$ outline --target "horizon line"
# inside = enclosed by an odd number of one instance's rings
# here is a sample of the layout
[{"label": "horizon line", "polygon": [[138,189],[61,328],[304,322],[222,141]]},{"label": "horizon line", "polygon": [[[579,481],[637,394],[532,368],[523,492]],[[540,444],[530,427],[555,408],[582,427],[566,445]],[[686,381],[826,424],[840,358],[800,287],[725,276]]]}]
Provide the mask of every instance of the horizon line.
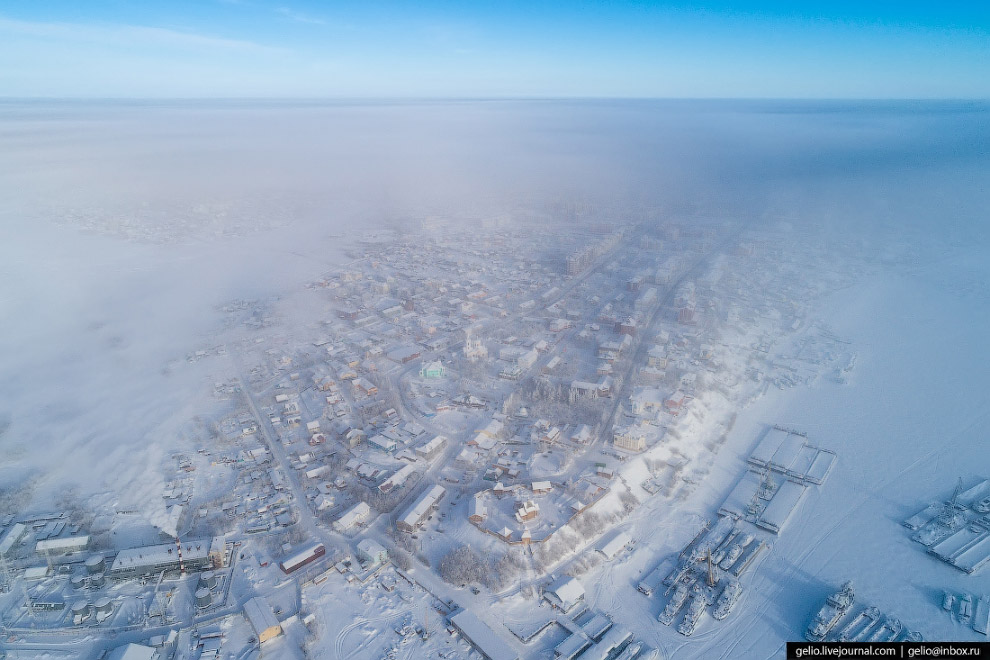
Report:
[{"label": "horizon line", "polygon": [[244,101],[291,102],[372,102],[395,101],[404,102],[527,101],[756,101],[797,101],[818,102],[822,101],[855,102],[990,102],[990,97],[894,96],[679,96],[637,96],[549,95],[463,95],[426,95],[418,96],[408,95],[271,96],[243,95],[217,96],[130,96],[118,95],[96,96],[64,96],[56,95],[28,96],[0,95],[0,102],[49,101],[92,102],[107,101],[134,102]]}]

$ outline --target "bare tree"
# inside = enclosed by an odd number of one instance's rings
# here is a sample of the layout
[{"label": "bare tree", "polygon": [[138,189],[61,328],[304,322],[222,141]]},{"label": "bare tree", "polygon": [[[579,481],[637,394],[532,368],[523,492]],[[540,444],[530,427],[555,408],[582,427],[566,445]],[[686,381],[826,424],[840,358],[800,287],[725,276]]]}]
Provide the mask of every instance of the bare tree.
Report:
[{"label": "bare tree", "polygon": [[447,553],[441,560],[438,568],[441,578],[449,583],[461,586],[468,584],[481,584],[486,580],[487,564],[469,545],[462,545]]}]

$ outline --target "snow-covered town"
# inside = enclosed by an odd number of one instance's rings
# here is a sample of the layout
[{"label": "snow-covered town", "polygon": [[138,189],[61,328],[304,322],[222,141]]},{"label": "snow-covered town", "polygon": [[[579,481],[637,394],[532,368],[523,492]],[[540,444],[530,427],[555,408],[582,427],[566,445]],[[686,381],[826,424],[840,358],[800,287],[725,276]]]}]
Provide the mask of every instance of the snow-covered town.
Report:
[{"label": "snow-covered town", "polygon": [[[911,640],[944,638],[986,639],[990,609],[981,570],[990,558],[990,481],[959,463],[959,484],[950,496],[945,482],[900,493],[893,517],[879,512],[862,474],[877,457],[863,455],[850,427],[781,406],[797,391],[806,409],[855,388],[871,346],[829,308],[849,289],[913,263],[910,253],[892,253],[879,264],[869,243],[853,239],[841,244],[812,226],[662,216],[643,208],[629,220],[530,219],[506,214],[467,224],[433,217],[402,230],[380,229],[355,239],[339,264],[299,288],[264,300],[231,299],[217,309],[223,320],[210,339],[170,361],[168,369],[206,374],[213,394],[185,410],[179,442],[148,467],[161,475],[137,506],[112,488],[68,492],[40,510],[27,492],[6,491],[0,538],[0,624],[6,657],[154,660],[255,657],[642,660],[681,657],[766,657],[767,625],[778,639]],[[842,560],[806,562],[817,551]],[[853,420],[862,409],[840,402]],[[911,589],[911,573],[930,580]]]},{"label": "snow-covered town", "polygon": [[811,658],[990,658],[990,2],[402,1],[280,0],[0,1],[0,660],[807,660]]}]

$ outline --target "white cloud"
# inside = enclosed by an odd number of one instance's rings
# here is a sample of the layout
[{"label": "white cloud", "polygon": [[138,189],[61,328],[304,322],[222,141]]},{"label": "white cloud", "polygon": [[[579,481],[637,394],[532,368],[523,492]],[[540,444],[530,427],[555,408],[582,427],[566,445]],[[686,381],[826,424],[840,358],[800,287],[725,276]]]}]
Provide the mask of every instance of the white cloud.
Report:
[{"label": "white cloud", "polygon": [[160,27],[105,23],[79,23],[23,21],[0,16],[0,34],[56,40],[67,42],[88,42],[120,45],[125,44],[155,45],[193,50],[217,50],[268,53],[285,52],[281,49],[246,40],[221,37]]},{"label": "white cloud", "polygon": [[287,19],[297,22],[316,25],[325,25],[326,21],[320,18],[304,14],[283,6],[284,7],[278,7],[275,11],[282,16]]}]

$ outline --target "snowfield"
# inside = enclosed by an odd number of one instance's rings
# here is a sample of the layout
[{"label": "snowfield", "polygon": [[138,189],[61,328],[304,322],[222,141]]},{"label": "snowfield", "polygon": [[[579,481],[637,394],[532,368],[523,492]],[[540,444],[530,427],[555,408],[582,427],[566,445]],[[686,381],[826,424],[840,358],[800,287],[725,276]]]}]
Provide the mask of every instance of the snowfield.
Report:
[{"label": "snowfield", "polygon": [[[797,641],[819,605],[846,580],[854,580],[858,603],[872,605],[902,621],[906,630],[919,630],[926,639],[983,639],[973,629],[942,610],[942,591],[979,594],[987,589],[987,575],[967,575],[927,555],[900,523],[935,499],[948,497],[960,476],[969,484],[986,473],[985,423],[990,412],[983,386],[990,374],[987,362],[979,359],[983,334],[979,326],[990,318],[990,302],[983,294],[946,279],[934,284],[923,270],[891,269],[830,297],[821,313],[842,337],[848,338],[860,356],[849,385],[840,385],[822,377],[813,386],[771,392],[742,411],[712,470],[731,480],[767,424],[780,423],[807,431],[811,438],[837,452],[839,458],[824,488],[808,492],[801,507],[752,577],[734,613],[725,621],[686,640],[671,629],[655,625],[657,603],[635,593],[636,570],[651,564],[630,559],[619,580],[611,566],[594,578],[618,591],[624,615],[635,614],[636,627],[672,658],[780,658],[785,641]],[[715,478],[693,495],[670,521],[633,534],[654,546],[640,553],[657,557],[678,548],[691,536],[689,510],[706,517],[728,492],[727,481]],[[618,596],[604,588],[606,602]],[[653,538],[669,536],[672,541],[657,543]]]}]

